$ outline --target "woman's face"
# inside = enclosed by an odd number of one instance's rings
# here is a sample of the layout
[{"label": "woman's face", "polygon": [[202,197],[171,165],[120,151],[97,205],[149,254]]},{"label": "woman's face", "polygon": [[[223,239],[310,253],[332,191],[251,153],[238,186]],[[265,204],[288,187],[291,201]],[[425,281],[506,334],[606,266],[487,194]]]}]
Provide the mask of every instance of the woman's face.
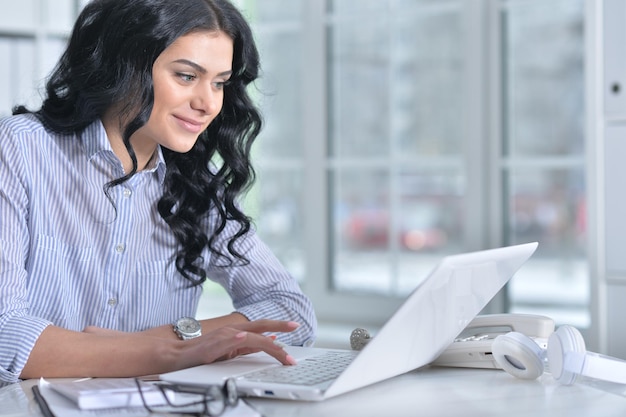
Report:
[{"label": "woman's face", "polygon": [[233,49],[233,40],[219,30],[218,32],[196,32],[180,37],[160,54],[153,66],[154,105],[148,122],[132,136],[131,140],[135,151],[139,154],[143,150],[147,153],[153,152],[157,144],[173,151],[183,153],[189,151],[194,145],[200,133],[204,131],[222,109],[224,92],[224,83],[229,80],[232,73]]}]

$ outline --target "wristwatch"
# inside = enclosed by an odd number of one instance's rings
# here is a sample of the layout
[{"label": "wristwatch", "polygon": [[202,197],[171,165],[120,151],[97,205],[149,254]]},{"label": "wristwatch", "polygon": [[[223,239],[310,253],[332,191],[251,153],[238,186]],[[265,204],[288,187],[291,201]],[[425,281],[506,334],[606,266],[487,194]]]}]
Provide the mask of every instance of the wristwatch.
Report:
[{"label": "wristwatch", "polygon": [[178,335],[181,340],[187,340],[195,338],[201,336],[201,324],[196,319],[189,317],[182,317],[175,322],[173,326],[174,332]]}]

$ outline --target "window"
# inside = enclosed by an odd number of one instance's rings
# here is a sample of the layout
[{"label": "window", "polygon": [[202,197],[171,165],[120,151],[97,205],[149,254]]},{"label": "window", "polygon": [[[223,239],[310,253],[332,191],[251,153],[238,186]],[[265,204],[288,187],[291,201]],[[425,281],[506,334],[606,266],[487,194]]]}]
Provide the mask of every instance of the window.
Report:
[{"label": "window", "polygon": [[589,269],[586,257],[586,202],[584,112],[584,30],[583,25],[584,1],[552,0],[548,2],[528,1],[502,2],[499,13],[503,55],[501,61],[502,82],[500,124],[500,156],[495,164],[500,170],[504,224],[503,237],[506,244],[538,239],[540,247],[533,262],[521,270],[509,287],[510,310],[514,311],[547,314],[559,321],[585,327],[590,326],[589,305]]},{"label": "window", "polygon": [[358,323],[381,323],[444,254],[537,240],[541,243],[537,254],[513,280],[494,309],[547,314],[570,324],[589,326],[589,280],[585,250],[585,183],[583,45],[583,0],[525,0],[464,2],[456,0],[303,1],[243,1],[239,2],[253,19],[265,69],[259,91],[268,124],[257,145],[258,188],[250,196],[259,231],[313,298],[320,318]]},{"label": "window", "polygon": [[329,87],[328,106],[329,135],[327,152],[331,219],[331,260],[332,286],[337,291],[372,292],[387,295],[404,295],[413,289],[442,253],[457,252],[463,248],[464,224],[463,214],[468,179],[465,175],[463,101],[466,94],[463,87],[463,49],[458,47],[463,35],[461,10],[455,2],[422,2],[408,1],[361,3],[334,0],[329,11],[331,18],[328,28]]},{"label": "window", "polygon": [[0,116],[11,114],[11,108],[17,104],[24,104],[36,109],[41,103],[40,90],[43,86],[45,78],[52,69],[63,50],[68,35],[79,8],[79,3],[74,0],[59,0],[54,2],[45,0],[25,0],[18,2],[3,2],[0,17],[0,54],[3,58],[0,64]]},{"label": "window", "polygon": [[[443,255],[535,240],[541,242],[537,253],[518,274],[492,308],[502,310],[547,314],[570,324],[589,327],[589,276],[586,250],[586,181],[584,119],[584,0],[243,0],[234,1],[253,24],[262,59],[263,75],[252,92],[264,112],[265,127],[254,148],[258,182],[246,199],[246,210],[255,218],[259,233],[314,300],[321,321],[342,320],[349,324],[380,325]],[[0,115],[8,114],[16,102],[37,106],[39,99],[32,86],[39,88],[61,52],[71,25],[84,0],[25,0],[5,8],[0,16],[0,55],[11,58],[0,63]],[[222,289],[208,284],[199,315],[205,317],[231,310]]]}]

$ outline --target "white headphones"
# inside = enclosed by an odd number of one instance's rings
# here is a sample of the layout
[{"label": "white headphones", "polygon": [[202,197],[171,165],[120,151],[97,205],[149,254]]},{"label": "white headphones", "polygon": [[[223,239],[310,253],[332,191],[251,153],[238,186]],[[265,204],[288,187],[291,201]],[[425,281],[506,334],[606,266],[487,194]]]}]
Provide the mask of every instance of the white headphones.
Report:
[{"label": "white headphones", "polygon": [[534,379],[543,374],[544,370],[549,367],[549,371],[558,382],[565,385],[570,385],[574,383],[579,375],[601,380],[622,384],[626,384],[626,361],[586,351],[584,339],[578,330],[572,326],[564,325],[548,337],[547,349],[541,348],[538,343],[522,333],[512,332],[496,337],[492,345],[493,357],[500,367],[513,376],[524,379]]}]

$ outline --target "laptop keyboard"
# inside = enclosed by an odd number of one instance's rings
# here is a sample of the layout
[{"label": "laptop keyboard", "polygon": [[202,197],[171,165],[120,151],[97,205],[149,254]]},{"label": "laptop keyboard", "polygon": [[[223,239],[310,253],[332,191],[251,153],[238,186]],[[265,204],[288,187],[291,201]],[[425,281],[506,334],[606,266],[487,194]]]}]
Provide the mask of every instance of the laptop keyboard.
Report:
[{"label": "laptop keyboard", "polygon": [[253,372],[245,375],[244,378],[249,381],[270,382],[284,383],[300,385],[315,385],[335,378],[341,374],[359,352],[353,351],[328,351],[320,355],[300,360],[296,366],[288,366],[274,367]]}]

